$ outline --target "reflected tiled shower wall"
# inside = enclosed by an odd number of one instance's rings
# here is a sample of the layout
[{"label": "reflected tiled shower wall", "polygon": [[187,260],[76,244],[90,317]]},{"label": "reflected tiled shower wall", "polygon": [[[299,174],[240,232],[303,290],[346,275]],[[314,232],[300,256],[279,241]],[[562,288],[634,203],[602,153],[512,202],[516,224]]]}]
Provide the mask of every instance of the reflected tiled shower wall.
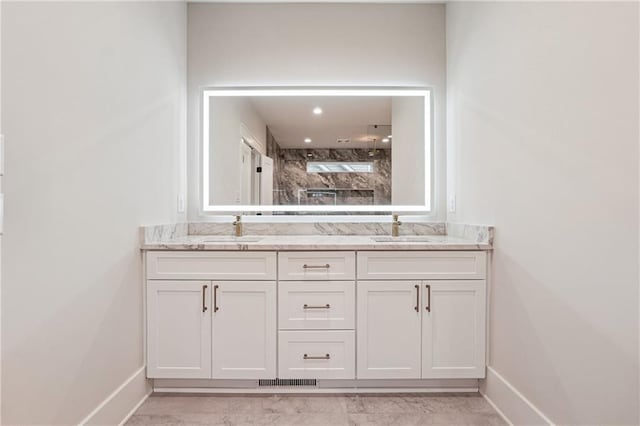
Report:
[{"label": "reflected tiled shower wall", "polygon": [[273,171],[274,175],[273,182],[273,187],[274,191],[273,196],[273,204],[277,205],[281,204],[279,196],[280,192],[280,179],[278,178],[284,166],[284,161],[281,155],[281,149],[279,145],[272,134],[269,128],[267,126],[267,156],[273,160]]},{"label": "reflected tiled shower wall", "polygon": [[[374,156],[369,155],[370,149],[282,149],[271,133],[267,129],[267,155],[274,160],[274,195],[273,200],[275,205],[319,204],[328,205],[391,205],[391,149],[377,149]],[[306,169],[307,161],[329,161],[374,162],[374,173],[307,173]]]}]

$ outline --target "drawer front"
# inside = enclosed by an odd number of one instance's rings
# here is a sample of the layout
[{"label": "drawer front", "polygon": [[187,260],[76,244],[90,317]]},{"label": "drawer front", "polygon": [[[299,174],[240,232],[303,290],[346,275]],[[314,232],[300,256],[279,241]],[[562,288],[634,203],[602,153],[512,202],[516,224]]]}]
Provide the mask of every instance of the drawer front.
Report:
[{"label": "drawer front", "polygon": [[358,252],[358,266],[357,275],[359,280],[386,280],[391,279],[395,280],[412,279],[486,279],[486,252],[463,251],[439,252],[409,252],[405,251],[383,252],[364,252]]},{"label": "drawer front", "polygon": [[355,340],[354,331],[279,331],[279,378],[294,379],[300,378],[317,379],[355,379]]},{"label": "drawer front", "polygon": [[279,285],[278,308],[280,329],[353,329],[355,324],[355,281],[347,281],[316,282],[290,281],[281,281]]},{"label": "drawer front", "polygon": [[177,279],[212,280],[276,280],[276,252],[158,252],[152,251],[147,253],[147,279],[162,279],[173,280]]},{"label": "drawer front", "polygon": [[278,275],[280,280],[351,280],[355,279],[355,252],[279,252],[279,271]]}]

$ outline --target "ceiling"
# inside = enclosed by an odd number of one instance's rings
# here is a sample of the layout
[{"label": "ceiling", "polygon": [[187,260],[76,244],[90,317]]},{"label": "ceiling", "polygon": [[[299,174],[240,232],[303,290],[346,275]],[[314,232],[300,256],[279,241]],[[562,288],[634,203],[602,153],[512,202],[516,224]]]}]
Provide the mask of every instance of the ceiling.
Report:
[{"label": "ceiling", "polygon": [[[386,138],[391,133],[391,97],[355,97],[341,96],[303,97],[293,96],[291,97],[252,97],[251,100],[257,112],[263,119],[282,148],[314,149],[325,148],[339,148],[348,149],[373,147],[373,139],[376,138],[376,148],[389,149],[392,143],[380,143],[382,138]],[[320,107],[323,112],[319,116],[313,113],[314,107]],[[348,139],[349,143],[339,143],[337,139]],[[304,138],[310,138],[313,142],[305,143]]]}]

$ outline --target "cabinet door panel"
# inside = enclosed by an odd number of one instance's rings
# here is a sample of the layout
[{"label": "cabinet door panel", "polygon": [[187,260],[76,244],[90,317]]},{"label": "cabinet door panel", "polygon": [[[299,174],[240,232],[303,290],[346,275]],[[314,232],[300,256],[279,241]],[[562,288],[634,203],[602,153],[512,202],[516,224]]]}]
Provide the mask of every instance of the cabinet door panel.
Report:
[{"label": "cabinet door panel", "polygon": [[420,326],[421,328],[420,312],[415,309],[419,303],[417,299],[420,281],[369,281],[357,283],[357,343],[357,377],[361,379],[410,378],[420,378],[421,361]]},{"label": "cabinet door panel", "polygon": [[238,379],[251,379],[276,378],[276,282],[212,282],[214,288],[213,337],[213,378]]},{"label": "cabinet door panel", "polygon": [[422,331],[423,355],[422,378],[485,378],[485,281],[425,281],[422,286],[424,301],[422,310],[423,320]]},{"label": "cabinet door panel", "polygon": [[210,305],[211,286],[209,282],[203,281],[147,281],[147,375],[151,378],[211,378],[211,328]]}]

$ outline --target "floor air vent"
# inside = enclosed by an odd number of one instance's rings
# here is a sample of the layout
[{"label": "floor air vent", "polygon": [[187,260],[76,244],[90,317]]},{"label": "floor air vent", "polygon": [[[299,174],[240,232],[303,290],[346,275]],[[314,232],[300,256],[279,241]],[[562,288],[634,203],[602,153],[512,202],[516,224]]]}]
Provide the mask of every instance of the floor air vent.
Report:
[{"label": "floor air vent", "polygon": [[263,379],[259,381],[259,387],[317,387],[317,379]]}]

